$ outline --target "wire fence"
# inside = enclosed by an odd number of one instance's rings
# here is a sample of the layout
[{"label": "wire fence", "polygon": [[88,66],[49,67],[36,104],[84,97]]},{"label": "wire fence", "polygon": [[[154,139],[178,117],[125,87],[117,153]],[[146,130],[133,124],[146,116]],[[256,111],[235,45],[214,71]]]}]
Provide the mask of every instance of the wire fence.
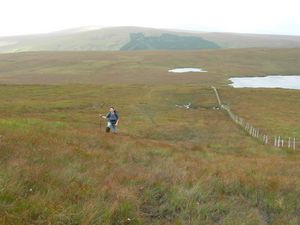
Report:
[{"label": "wire fence", "polygon": [[260,142],[266,145],[271,145],[277,148],[286,148],[291,149],[295,151],[299,149],[300,143],[296,137],[292,137],[276,136],[275,135],[271,136],[267,134],[261,129],[257,128],[253,126],[242,118],[232,112],[229,106],[223,105],[221,100],[217,89],[213,86],[212,85],[212,90],[213,88],[215,94],[220,108],[226,111],[231,119],[237,124],[245,130],[248,134],[254,138],[258,139]]}]

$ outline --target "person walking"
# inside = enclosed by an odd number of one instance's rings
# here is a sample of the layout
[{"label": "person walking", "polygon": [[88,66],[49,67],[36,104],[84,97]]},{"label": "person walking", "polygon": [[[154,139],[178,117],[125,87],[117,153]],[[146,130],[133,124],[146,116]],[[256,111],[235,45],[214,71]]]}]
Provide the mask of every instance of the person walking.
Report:
[{"label": "person walking", "polygon": [[109,110],[109,111],[105,116],[101,114],[100,113],[100,118],[106,119],[107,120],[107,124],[106,131],[108,133],[110,132],[115,133],[117,132],[117,128],[119,121],[119,114],[115,109],[114,107],[110,107]]}]

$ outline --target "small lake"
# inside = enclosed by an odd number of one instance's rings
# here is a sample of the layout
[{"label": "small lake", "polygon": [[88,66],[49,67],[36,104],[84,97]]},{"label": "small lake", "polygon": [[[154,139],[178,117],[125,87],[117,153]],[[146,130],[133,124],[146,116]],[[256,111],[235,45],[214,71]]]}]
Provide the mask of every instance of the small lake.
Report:
[{"label": "small lake", "polygon": [[176,69],[168,70],[168,72],[177,73],[181,73],[196,72],[208,72],[200,68],[174,68]]},{"label": "small lake", "polygon": [[273,75],[275,76],[255,77],[237,77],[228,79],[233,83],[229,85],[235,88],[273,88],[294,89],[299,89],[300,91],[300,75],[283,76],[279,75],[277,76]]}]

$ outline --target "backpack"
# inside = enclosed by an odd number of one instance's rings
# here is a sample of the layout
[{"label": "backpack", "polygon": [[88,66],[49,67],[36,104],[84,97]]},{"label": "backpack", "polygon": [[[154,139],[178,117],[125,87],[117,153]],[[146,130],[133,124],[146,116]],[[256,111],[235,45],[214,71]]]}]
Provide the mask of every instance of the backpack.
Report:
[{"label": "backpack", "polygon": [[[119,118],[119,116],[117,111],[114,111],[114,114],[116,118],[116,122]],[[109,119],[112,114],[111,113],[110,111],[107,117]]]}]

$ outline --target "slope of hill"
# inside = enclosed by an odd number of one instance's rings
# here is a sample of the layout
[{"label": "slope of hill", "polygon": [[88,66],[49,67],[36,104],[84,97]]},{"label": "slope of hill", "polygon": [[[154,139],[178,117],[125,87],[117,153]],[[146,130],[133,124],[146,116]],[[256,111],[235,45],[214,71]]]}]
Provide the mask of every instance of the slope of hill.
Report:
[{"label": "slope of hill", "polygon": [[[0,54],[0,126],[0,224],[57,224],[72,225],[76,224],[95,225],[183,225],[187,224],[224,225],[265,225],[300,225],[300,166],[300,145],[298,141],[296,150],[272,147],[275,135],[281,134],[287,147],[287,138],[292,136],[300,140],[300,91],[279,89],[235,89],[226,85],[229,74],[242,75],[277,73],[286,74],[300,74],[300,49],[256,49],[224,49],[193,51],[83,52],[35,52]],[[217,100],[210,85],[217,86],[223,102],[246,121],[270,135],[270,145],[263,145],[262,141],[251,137],[232,121],[223,110],[217,110]],[[105,113],[112,104],[120,113],[121,118],[117,135],[105,133],[106,120],[99,121],[99,113]],[[209,73],[170,74],[168,69],[181,66],[205,68]],[[177,106],[192,102],[192,108],[186,109]]]},{"label": "slope of hill", "polygon": [[[56,86],[0,85],[0,94],[0,224],[61,224],[68,225],[81,224],[92,225],[96,224],[111,225],[174,225],[196,224],[215,225],[256,225],[260,224],[277,225],[299,225],[300,171],[299,166],[300,158],[299,153],[263,145],[250,137],[231,121],[223,111],[212,109],[217,103],[214,95],[210,87],[202,88],[197,85],[120,85],[116,86],[104,85],[64,85]],[[229,88],[220,90],[225,100],[244,107],[240,112],[244,117],[269,126],[271,130],[275,128],[299,133],[299,116],[295,113],[287,115],[286,111],[300,112],[299,92],[283,90],[261,90],[253,95],[250,91],[237,90]],[[116,135],[105,134],[103,125],[99,128],[98,112],[104,112],[113,102],[121,113],[120,133]],[[188,110],[176,108],[174,104],[189,101],[204,107]]]},{"label": "slope of hill", "polygon": [[[204,45],[204,48],[214,48],[219,45],[222,48],[242,48],[257,47],[280,48],[291,48],[300,47],[300,36],[269,35],[247,34],[223,33],[198,32],[148,28],[136,27],[109,27],[91,30],[82,28],[63,31],[48,34],[8,37],[4,37],[0,38],[0,52],[13,52],[36,51],[114,51],[126,48],[131,44],[130,35],[136,33],[143,33],[146,39],[150,36],[155,39],[154,36],[159,40],[158,45],[147,45],[139,46],[139,49],[146,50],[170,49],[169,42],[167,44],[163,41],[161,41],[166,39],[158,39],[157,36],[165,35],[169,38],[176,36],[177,39],[184,37],[202,38],[201,42],[211,43],[208,45]],[[185,38],[179,49],[200,49],[199,45],[191,45],[189,38]]]},{"label": "slope of hill", "polygon": [[130,41],[120,49],[123,50],[154,50],[152,49],[161,50],[187,50],[204,49],[208,49],[221,48],[217,44],[203,39],[204,38],[193,36],[180,36],[172,34],[163,34],[160,36],[151,36],[145,37],[144,33],[131,33],[130,36]]},{"label": "slope of hill", "polygon": [[[124,51],[102,52],[35,52],[4,54],[0,54],[0,83],[21,84],[65,84],[70,83],[93,84],[171,84],[193,83],[200,85],[227,84],[229,76],[236,75],[243,75],[288,74],[300,74],[300,49],[224,49],[189,51],[140,51],[136,52]],[[178,67],[194,67],[206,69],[207,73],[202,73],[172,74],[167,71]]]}]

